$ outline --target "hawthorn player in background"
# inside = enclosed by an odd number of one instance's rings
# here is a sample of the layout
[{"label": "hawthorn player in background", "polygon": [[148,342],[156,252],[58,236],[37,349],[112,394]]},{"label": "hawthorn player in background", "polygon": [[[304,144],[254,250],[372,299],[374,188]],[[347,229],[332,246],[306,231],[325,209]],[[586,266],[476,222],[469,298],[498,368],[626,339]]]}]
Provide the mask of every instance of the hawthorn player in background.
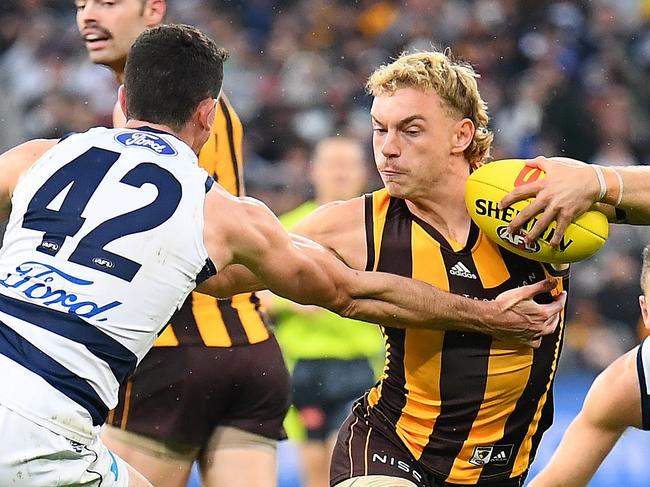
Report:
[{"label": "hawthorn player in background", "polygon": [[[157,486],[185,486],[193,461],[199,459],[204,485],[209,486],[273,486],[276,482],[276,441],[285,438],[282,423],[290,402],[289,378],[279,347],[255,293],[248,293],[222,300],[192,292],[131,378],[121,387],[118,407],[110,413],[103,435],[106,444],[142,472]],[[161,24],[165,16],[166,4],[165,0],[121,0],[117,3],[94,0],[76,0],[77,22],[91,61],[111,67],[118,81],[122,83],[128,50],[135,39],[145,29]],[[233,195],[244,196],[244,168],[242,154],[243,125],[223,93],[219,99],[210,137],[199,153],[199,164]],[[122,126],[126,118],[117,104],[113,117],[115,126]]]}]

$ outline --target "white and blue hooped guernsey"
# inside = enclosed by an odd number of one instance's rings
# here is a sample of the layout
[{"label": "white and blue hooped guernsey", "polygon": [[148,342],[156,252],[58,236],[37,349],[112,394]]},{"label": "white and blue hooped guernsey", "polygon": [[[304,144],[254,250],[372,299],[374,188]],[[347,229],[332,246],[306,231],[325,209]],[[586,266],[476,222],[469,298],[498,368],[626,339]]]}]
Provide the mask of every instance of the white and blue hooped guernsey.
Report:
[{"label": "white and blue hooped guernsey", "polygon": [[40,158],[18,184],[12,198],[12,210],[0,255],[0,403],[36,423],[82,444],[91,440],[105,420],[109,410],[116,406],[119,383],[131,374],[176,309],[210,266],[203,240],[203,204],[212,180],[197,164],[197,157],[186,144],[169,134],[145,127],[137,129],[95,129],[66,138]]}]

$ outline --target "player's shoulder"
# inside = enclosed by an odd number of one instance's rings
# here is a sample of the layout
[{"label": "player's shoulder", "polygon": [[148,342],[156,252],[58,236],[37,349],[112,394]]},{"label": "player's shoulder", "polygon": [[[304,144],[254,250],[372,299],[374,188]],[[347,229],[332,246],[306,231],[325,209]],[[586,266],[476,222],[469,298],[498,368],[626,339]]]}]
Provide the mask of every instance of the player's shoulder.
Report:
[{"label": "player's shoulder", "polygon": [[46,152],[57,144],[59,139],[34,139],[23,143],[11,149],[3,154],[2,157],[4,160],[25,159],[30,160],[33,162],[39,158]]},{"label": "player's shoulder", "polygon": [[4,195],[12,193],[20,178],[40,159],[51,149],[57,144],[58,139],[34,139],[23,143],[6,152],[0,156],[0,192]]},{"label": "player's shoulder", "polygon": [[342,232],[358,226],[363,226],[365,206],[364,203],[364,197],[362,196],[347,200],[331,202],[318,207],[313,211],[305,216],[293,226],[293,230],[297,233],[311,235],[316,233]]},{"label": "player's shoulder", "polygon": [[[267,218],[273,215],[270,209],[261,201],[251,197],[245,196],[238,197],[231,194],[218,183],[214,183],[207,189],[205,200],[205,215],[208,222],[216,226],[225,228],[230,226],[237,230],[246,222],[253,222]],[[225,219],[223,215],[229,215]]]}]

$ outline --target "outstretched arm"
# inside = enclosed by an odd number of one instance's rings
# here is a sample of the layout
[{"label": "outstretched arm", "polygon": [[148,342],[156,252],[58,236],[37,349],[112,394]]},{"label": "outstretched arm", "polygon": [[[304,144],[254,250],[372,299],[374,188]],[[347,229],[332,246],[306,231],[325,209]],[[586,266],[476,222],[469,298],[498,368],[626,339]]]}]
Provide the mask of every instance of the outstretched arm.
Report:
[{"label": "outstretched arm", "polygon": [[[563,294],[548,305],[538,305],[531,300],[534,295],[551,290],[555,284],[552,280],[505,293],[498,300],[483,302],[449,294],[423,282],[384,273],[357,271],[349,268],[321,246],[303,237],[290,238],[270,211],[261,203],[251,199],[235,198],[216,188],[206,199],[206,223],[205,236],[206,246],[218,269],[223,269],[229,264],[242,264],[220,272],[201,286],[198,290],[220,297],[236,292],[257,289],[255,279],[242,268],[247,268],[260,280],[259,284],[289,299],[304,304],[316,304],[348,317],[395,326],[478,331],[535,345],[541,336],[554,331],[564,300]],[[512,325],[514,329],[506,332],[507,325]]]},{"label": "outstretched arm", "polygon": [[[600,200],[601,186],[597,172],[594,166],[576,160],[565,158],[549,158],[539,157],[526,162],[529,166],[538,168],[546,173],[545,177],[533,182],[517,187],[501,200],[501,206],[506,207],[517,201],[532,197],[536,198],[515,217],[509,226],[513,233],[532,217],[539,214],[538,220],[526,238],[531,241],[536,239],[553,220],[557,220],[557,227],[551,242],[553,246],[558,246],[565,231],[572,220],[589,209],[595,204],[598,210],[603,211],[611,222],[620,222],[620,215],[624,215],[624,222],[634,224],[650,224],[650,168],[633,166],[625,167],[601,167],[604,186],[604,196]],[[614,206],[625,211],[617,216]]]},{"label": "outstretched arm", "polygon": [[579,487],[586,486],[600,465],[628,426],[641,427],[641,415],[640,391],[636,366],[636,354],[638,347],[614,361],[594,382],[586,398],[582,409],[566,431],[559,446],[549,463],[529,485],[529,487]]}]

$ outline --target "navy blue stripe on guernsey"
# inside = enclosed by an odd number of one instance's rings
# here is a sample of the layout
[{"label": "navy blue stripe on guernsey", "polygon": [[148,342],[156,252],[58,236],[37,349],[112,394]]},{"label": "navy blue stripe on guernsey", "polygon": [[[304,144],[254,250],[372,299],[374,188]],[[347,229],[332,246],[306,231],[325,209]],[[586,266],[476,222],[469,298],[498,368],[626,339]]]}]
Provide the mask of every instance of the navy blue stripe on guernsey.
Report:
[{"label": "navy blue stripe on guernsey", "polygon": [[122,383],[135,369],[137,362],[136,355],[113,338],[79,317],[73,314],[50,309],[0,294],[0,311],[23,321],[27,322],[83,345],[93,354],[108,364],[118,382]]},{"label": "navy blue stripe on guernsey", "polygon": [[645,372],[644,361],[644,346],[646,347],[650,345],[650,339],[647,339],[639,346],[636,359],[638,378],[639,378],[641,402],[642,420],[642,430],[650,430],[650,397],[648,393],[646,381],[647,379]]},{"label": "navy blue stripe on guernsey", "polygon": [[41,377],[53,387],[83,407],[90,413],[94,426],[102,425],[105,421],[108,414],[108,408],[100,398],[95,390],[84,379],[80,378],[25,339],[11,328],[0,321],[0,353]]},{"label": "navy blue stripe on guernsey", "polygon": [[205,192],[208,193],[214,184],[215,182],[214,178],[211,176],[207,176],[205,183]]},{"label": "navy blue stripe on guernsey", "polygon": [[69,137],[78,133],[76,132],[68,132],[61,136],[57,142],[57,144],[63,141]]},{"label": "navy blue stripe on guernsey", "polygon": [[210,257],[207,257],[205,264],[201,270],[198,274],[195,280],[197,286],[203,282],[207,279],[217,274],[216,267]]}]

